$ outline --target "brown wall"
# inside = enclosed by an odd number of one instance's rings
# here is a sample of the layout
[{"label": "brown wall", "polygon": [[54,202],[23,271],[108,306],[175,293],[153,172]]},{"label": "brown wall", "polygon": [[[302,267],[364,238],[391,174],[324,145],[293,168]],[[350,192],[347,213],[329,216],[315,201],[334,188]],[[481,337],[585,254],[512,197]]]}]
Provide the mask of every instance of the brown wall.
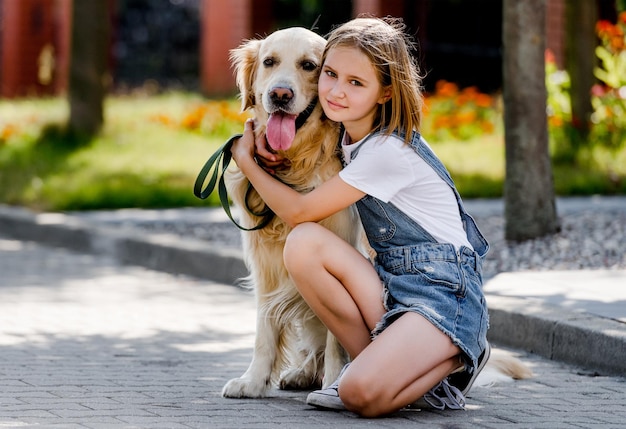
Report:
[{"label": "brown wall", "polygon": [[201,47],[201,64],[200,68],[203,93],[216,96],[233,94],[235,86],[234,80],[229,63],[229,50],[240,44],[243,39],[252,37],[251,25],[252,5],[253,0],[231,0],[227,2],[222,0],[203,0],[201,12],[202,16]]},{"label": "brown wall", "polygon": [[[0,77],[0,97],[15,97],[54,94],[66,89],[71,5],[70,0],[0,0],[2,27],[0,34],[0,66],[2,70]],[[52,73],[39,73],[47,69]]]},{"label": "brown wall", "polygon": [[547,5],[546,28],[546,46],[554,55],[556,63],[560,69],[564,67],[564,47],[565,11],[565,7],[564,0],[548,0]]}]

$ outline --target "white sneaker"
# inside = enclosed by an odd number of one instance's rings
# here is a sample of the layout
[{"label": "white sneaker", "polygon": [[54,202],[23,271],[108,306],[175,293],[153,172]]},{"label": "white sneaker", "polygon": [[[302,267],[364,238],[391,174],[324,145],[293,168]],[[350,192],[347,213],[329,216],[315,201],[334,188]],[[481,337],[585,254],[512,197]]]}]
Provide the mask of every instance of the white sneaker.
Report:
[{"label": "white sneaker", "polygon": [[327,388],[313,391],[307,396],[306,403],[319,408],[338,410],[346,410],[346,409],[338,394],[338,386],[341,378],[349,363],[342,368],[342,369],[337,379]]}]

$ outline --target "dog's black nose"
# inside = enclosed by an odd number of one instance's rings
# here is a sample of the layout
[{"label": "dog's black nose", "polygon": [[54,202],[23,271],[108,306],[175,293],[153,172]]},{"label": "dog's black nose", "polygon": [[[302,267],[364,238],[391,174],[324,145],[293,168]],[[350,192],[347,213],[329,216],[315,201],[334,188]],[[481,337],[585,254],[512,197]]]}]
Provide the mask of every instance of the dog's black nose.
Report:
[{"label": "dog's black nose", "polygon": [[274,103],[279,104],[285,104],[289,102],[294,96],[293,92],[290,88],[278,87],[274,87],[270,93],[270,98]]}]

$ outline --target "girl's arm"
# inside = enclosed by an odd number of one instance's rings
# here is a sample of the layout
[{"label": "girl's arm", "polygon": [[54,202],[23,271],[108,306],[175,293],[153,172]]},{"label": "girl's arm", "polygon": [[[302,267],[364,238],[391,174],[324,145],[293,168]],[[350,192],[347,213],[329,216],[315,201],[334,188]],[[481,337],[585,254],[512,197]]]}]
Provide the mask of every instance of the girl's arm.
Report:
[{"label": "girl's arm", "polygon": [[252,127],[252,121],[246,121],[243,137],[234,143],[231,152],[236,163],[268,206],[291,227],[295,226],[303,222],[312,221],[317,222],[347,207],[362,198],[366,194],[347,184],[337,175],[309,193],[301,194],[274,178],[258,165],[254,159],[255,139]]}]

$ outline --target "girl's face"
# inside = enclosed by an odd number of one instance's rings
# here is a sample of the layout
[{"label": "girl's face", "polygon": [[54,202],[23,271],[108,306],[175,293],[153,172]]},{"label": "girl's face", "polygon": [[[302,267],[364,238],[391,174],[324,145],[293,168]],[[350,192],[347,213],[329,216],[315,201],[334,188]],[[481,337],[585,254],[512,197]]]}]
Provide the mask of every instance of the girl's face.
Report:
[{"label": "girl's face", "polygon": [[349,47],[336,47],[329,50],[322,68],[318,84],[319,98],[321,104],[327,117],[343,124],[352,141],[356,142],[366,136],[372,130],[378,107],[389,99],[391,91],[382,87],[375,70],[368,57],[357,48]]}]

